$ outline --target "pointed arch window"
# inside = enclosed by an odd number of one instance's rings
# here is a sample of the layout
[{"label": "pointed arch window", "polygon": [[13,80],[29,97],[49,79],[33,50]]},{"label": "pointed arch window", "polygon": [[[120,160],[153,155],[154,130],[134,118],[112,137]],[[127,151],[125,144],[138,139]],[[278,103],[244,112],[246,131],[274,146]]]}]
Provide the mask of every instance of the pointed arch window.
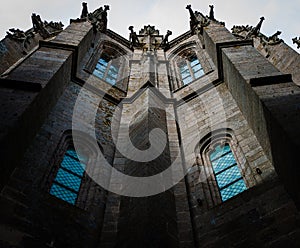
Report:
[{"label": "pointed arch window", "polygon": [[197,79],[203,75],[204,75],[204,71],[202,66],[199,61],[195,53],[196,52],[191,51],[193,52],[189,52],[189,54],[182,57],[178,62],[177,60],[177,65],[179,69],[180,74],[183,85],[184,85],[188,84]]},{"label": "pointed arch window", "polygon": [[73,147],[69,147],[66,152],[60,165],[58,169],[55,177],[50,189],[50,193],[56,197],[61,199],[71,204],[75,205],[77,200],[81,184],[84,174],[86,163],[86,158],[81,157],[79,158],[75,151]]},{"label": "pointed arch window", "polygon": [[95,70],[94,68],[93,75],[94,75],[103,80],[104,80],[112,85],[115,85],[117,81],[120,67],[120,64],[118,60],[113,58],[106,54],[102,54],[96,65]]},{"label": "pointed arch window", "polygon": [[246,190],[247,188],[238,166],[235,158],[231,150],[230,146],[226,143],[223,147],[221,144],[217,145],[210,153],[209,156],[215,176],[221,197],[222,201],[225,201],[242,192]]}]

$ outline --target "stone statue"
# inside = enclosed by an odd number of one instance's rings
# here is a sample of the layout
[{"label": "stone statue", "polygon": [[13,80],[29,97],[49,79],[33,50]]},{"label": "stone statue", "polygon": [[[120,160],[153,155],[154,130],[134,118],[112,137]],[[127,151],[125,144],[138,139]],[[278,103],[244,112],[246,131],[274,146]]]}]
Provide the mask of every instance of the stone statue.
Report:
[{"label": "stone statue", "polygon": [[169,36],[172,35],[172,31],[168,30],[167,29],[167,33],[164,38],[161,44],[161,46],[168,47],[169,44],[168,39]]},{"label": "stone statue", "polygon": [[214,15],[214,5],[209,5],[210,8],[209,17],[210,20],[215,20]]},{"label": "stone statue", "polygon": [[81,19],[86,18],[87,18],[88,14],[88,11],[87,4],[88,3],[84,2],[82,4],[82,12],[80,17]]},{"label": "stone statue", "polygon": [[261,17],[259,22],[256,27],[255,27],[247,34],[246,39],[247,39],[254,36],[255,37],[257,37],[259,35],[262,24],[265,19],[264,17]]},{"label": "stone statue", "polygon": [[136,32],[134,32],[133,28],[135,27],[131,26],[128,28],[131,32],[130,33],[129,39],[131,43],[131,46],[134,47],[140,46],[140,43],[137,36]]},{"label": "stone statue", "polygon": [[193,11],[191,7],[191,5],[187,5],[186,8],[187,9],[189,10],[190,16],[190,20],[191,26],[194,26],[198,24],[199,23],[196,17],[194,12]]},{"label": "stone statue", "polygon": [[292,39],[294,45],[296,42],[297,46],[298,50],[300,47],[300,37],[298,38],[296,37]]},{"label": "stone statue", "polygon": [[35,14],[36,13],[33,13],[31,19],[32,17],[32,22],[34,31],[37,33],[39,33],[42,37],[44,39],[51,37],[51,36],[50,32],[46,29],[44,24],[41,20],[40,16]]},{"label": "stone statue", "polygon": [[98,29],[101,32],[105,32],[107,28],[107,11],[110,9],[108,5],[104,5],[104,9],[101,7],[96,10],[92,13],[90,13],[88,14],[88,18],[93,26],[95,33]]}]

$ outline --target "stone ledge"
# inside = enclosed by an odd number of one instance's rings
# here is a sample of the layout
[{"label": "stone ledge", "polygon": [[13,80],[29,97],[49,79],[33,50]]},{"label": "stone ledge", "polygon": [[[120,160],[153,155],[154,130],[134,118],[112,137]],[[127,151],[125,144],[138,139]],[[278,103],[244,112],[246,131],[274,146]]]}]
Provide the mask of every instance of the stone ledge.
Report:
[{"label": "stone ledge", "polygon": [[292,75],[290,74],[281,74],[283,75],[269,76],[259,77],[255,78],[251,78],[249,81],[250,85],[254,87],[257,86],[267,85],[272,84],[276,84],[292,82]]}]

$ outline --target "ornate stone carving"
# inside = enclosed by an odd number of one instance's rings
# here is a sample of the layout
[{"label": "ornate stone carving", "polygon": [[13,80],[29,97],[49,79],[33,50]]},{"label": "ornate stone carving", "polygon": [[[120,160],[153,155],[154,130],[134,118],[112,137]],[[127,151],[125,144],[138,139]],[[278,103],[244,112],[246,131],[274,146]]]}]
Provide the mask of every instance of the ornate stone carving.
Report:
[{"label": "ornate stone carving", "polygon": [[297,46],[298,50],[300,47],[300,37],[298,38],[296,37],[292,39],[294,45],[296,42]]},{"label": "ornate stone carving", "polygon": [[[239,26],[234,25],[231,30],[234,35],[239,38],[244,39],[255,37],[259,37],[261,42],[264,44],[269,45],[274,45],[279,44],[283,40],[278,37],[281,33],[281,31],[278,31],[272,35],[268,37],[261,33],[260,32],[257,28],[257,25],[254,29],[253,27],[248,25],[244,26],[245,25]],[[259,27],[258,27],[259,29],[261,28]],[[261,21],[263,20],[262,18]]]},{"label": "ornate stone carving", "polygon": [[191,7],[191,5],[187,5],[186,8],[187,9],[189,10],[190,18],[190,25],[192,31],[199,23],[199,22],[194,12]]},{"label": "ornate stone carving", "polygon": [[198,20],[200,20],[200,25],[201,27],[205,27],[209,25],[210,23],[210,19],[202,14],[201,12],[195,11],[195,15],[196,15]]},{"label": "ornate stone carving", "polygon": [[52,37],[56,35],[60,32],[62,31],[64,25],[60,22],[52,22],[52,20],[49,24],[47,21],[42,22],[41,18],[40,16],[33,13],[31,17],[32,19],[33,29],[35,33],[39,33],[42,37],[44,39],[46,39]]},{"label": "ornate stone carving", "polygon": [[210,8],[209,17],[210,20],[215,20],[214,16],[214,12],[213,8],[214,10],[214,5],[209,5]]},{"label": "ornate stone carving", "polygon": [[37,33],[39,33],[42,37],[44,39],[50,38],[51,36],[50,32],[46,29],[44,24],[41,19],[39,15],[36,15],[34,12],[31,17],[34,31]]},{"label": "ornate stone carving", "polygon": [[104,8],[102,7],[99,8],[92,13],[89,13],[88,16],[89,21],[90,21],[93,26],[94,32],[100,31],[101,32],[105,32],[107,28],[107,11],[110,9],[108,5],[104,5]]},{"label": "ornate stone carving", "polygon": [[82,4],[82,12],[80,17],[81,19],[89,17],[88,16],[88,11],[87,4],[88,3],[84,2]]},{"label": "ornate stone carving", "polygon": [[260,33],[259,34],[260,42],[263,46],[266,53],[266,57],[269,57],[270,55],[270,51],[269,46],[275,45],[281,43],[282,41],[283,40],[277,37],[281,34],[281,31],[278,31],[272,35],[268,37]]},{"label": "ornate stone carving", "polygon": [[168,39],[171,34],[172,36],[172,32],[169,30],[167,30],[167,33],[162,41],[161,46],[166,48],[169,47],[169,43]]},{"label": "ornate stone carving", "polygon": [[142,49],[145,53],[149,54],[148,55],[154,51],[155,51],[161,47],[165,48],[168,44],[168,37],[173,33],[170,31],[168,31],[164,42],[163,36],[159,34],[159,30],[155,29],[155,26],[147,25],[146,27],[146,25],[140,30],[138,36],[134,31],[132,26],[129,27],[130,32],[129,39],[131,44],[131,48],[137,48]]},{"label": "ornate stone carving", "polygon": [[34,36],[32,29],[29,30],[25,32],[19,29],[17,29],[11,28],[13,29],[8,29],[10,30],[6,32],[7,34],[6,38],[7,37],[13,40],[20,42],[22,42],[24,48],[27,49],[28,45],[30,44],[31,40]]},{"label": "ornate stone carving", "polygon": [[[281,31],[277,31],[277,32],[270,36],[266,39],[269,46],[270,45],[275,45],[281,43],[283,40],[278,37],[281,33]],[[262,35],[262,38],[264,38],[264,35]]]},{"label": "ornate stone carving", "polygon": [[209,20],[214,21],[214,22],[219,24],[223,26],[225,26],[225,22],[219,21],[215,19],[214,14],[214,5],[209,5],[210,11],[208,16],[207,17]]},{"label": "ornate stone carving", "polygon": [[233,26],[231,30],[232,30],[232,32],[236,37],[241,39],[258,38],[264,49],[266,53],[266,57],[270,57],[270,50],[268,46],[276,45],[282,42],[282,41],[283,40],[278,37],[281,33],[281,31],[278,31],[272,35],[268,37],[260,32],[261,25],[264,19],[262,16],[260,21],[256,27],[253,27],[248,25],[244,26]]},{"label": "ornate stone carving", "polygon": [[63,30],[63,26],[65,26],[61,23],[63,22],[54,22],[52,21],[48,23],[49,22],[45,21],[44,22],[45,27],[51,34],[52,35],[56,34],[55,35]]},{"label": "ornate stone carving", "polygon": [[[238,37],[241,38],[247,39],[255,37],[259,37],[263,34],[260,33],[260,31],[263,21],[266,19],[263,17],[261,17],[259,22],[255,27],[247,25],[245,27],[244,25],[240,26],[233,26],[232,29],[231,28],[233,34]],[[270,40],[275,38],[276,34],[277,36],[280,35],[276,33],[275,35],[274,33],[274,37],[269,37],[271,38]],[[268,38],[267,39],[268,41]]]},{"label": "ornate stone carving", "polygon": [[248,39],[252,37],[256,37],[260,34],[260,30],[263,22],[265,19],[264,17],[261,17],[259,22],[255,27],[251,29],[249,33],[247,34],[246,39]]},{"label": "ornate stone carving", "polygon": [[234,35],[239,37],[240,36],[241,38],[245,38],[245,36],[240,35],[244,32],[248,32],[247,33],[251,31],[253,27],[248,25],[244,26],[245,25],[240,26],[234,25],[231,30],[232,30],[232,32]]},{"label": "ornate stone carving", "polygon": [[148,26],[144,26],[144,28],[143,28],[139,31],[139,35],[159,35],[159,30],[157,30],[156,31],[155,26],[154,26],[146,25]]},{"label": "ornate stone carving", "polygon": [[60,32],[61,32],[63,28],[63,24],[60,22],[54,22],[52,21],[48,23],[47,21],[42,22],[40,16],[33,13],[31,17],[32,19],[33,28],[30,29],[26,31],[21,31],[23,30],[13,28],[9,29],[10,30],[5,33],[7,33],[6,37],[22,44],[23,52],[25,54],[27,54],[27,50],[32,41],[35,37],[36,34],[40,34],[43,39],[51,38],[52,37],[56,35]]},{"label": "ornate stone carving", "polygon": [[130,33],[129,40],[131,44],[132,49],[134,47],[139,47],[140,45],[139,39],[138,38],[136,32],[134,32],[133,28],[135,27],[131,26],[128,28],[130,31]]}]

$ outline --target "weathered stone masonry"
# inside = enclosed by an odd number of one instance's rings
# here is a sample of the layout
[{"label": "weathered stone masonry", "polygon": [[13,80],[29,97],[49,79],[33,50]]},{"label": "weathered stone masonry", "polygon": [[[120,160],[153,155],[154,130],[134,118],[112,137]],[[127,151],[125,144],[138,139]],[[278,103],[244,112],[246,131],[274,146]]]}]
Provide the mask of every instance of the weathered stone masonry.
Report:
[{"label": "weathered stone masonry", "polygon": [[[213,12],[208,17],[188,7],[191,17],[191,30],[169,42],[152,25],[145,26],[137,35],[132,27],[129,41],[106,28],[108,5],[80,19],[71,20],[71,24],[63,31],[53,29],[61,26],[40,23],[40,31],[35,30],[25,33],[32,40],[26,48],[18,41],[8,36],[1,43],[0,71],[1,119],[1,144],[0,247],[211,247],[299,247],[299,177],[298,160],[299,140],[299,54],[274,37],[275,42],[263,43],[265,36],[250,36],[248,32],[258,34],[254,29],[232,34],[214,17]],[[166,182],[186,170],[187,174],[175,186],[156,195],[144,197],[133,197],[120,195],[107,191],[89,176],[105,173],[108,187],[123,189],[131,186],[111,179],[111,171],[101,167],[89,168],[91,174],[84,174],[81,184],[76,204],[72,205],[50,194],[50,189],[67,148],[78,134],[85,149],[95,150],[91,137],[76,130],[72,133],[72,121],[74,106],[80,92],[84,92],[84,103],[79,110],[80,122],[90,128],[95,128],[96,143],[111,166],[127,175],[138,176],[150,176],[159,173],[178,160],[181,169],[174,170],[165,177]],[[230,145],[247,190],[226,201],[222,201],[216,178],[208,154],[216,144],[226,143]],[[149,149],[149,132],[157,127],[166,134],[167,142],[161,154],[154,161],[140,162],[127,158],[115,145],[128,146],[125,132],[128,123],[130,141],[138,149],[145,150]],[[99,59],[106,55],[117,61],[121,72],[114,86],[92,74]],[[195,55],[203,69],[203,75],[195,78],[186,85],[183,81],[179,61],[186,61]],[[94,123],[86,122],[88,106],[97,110]],[[165,188],[165,183],[161,182],[156,188]],[[47,32],[50,37],[42,37]],[[189,72],[193,73],[190,63]]]}]

